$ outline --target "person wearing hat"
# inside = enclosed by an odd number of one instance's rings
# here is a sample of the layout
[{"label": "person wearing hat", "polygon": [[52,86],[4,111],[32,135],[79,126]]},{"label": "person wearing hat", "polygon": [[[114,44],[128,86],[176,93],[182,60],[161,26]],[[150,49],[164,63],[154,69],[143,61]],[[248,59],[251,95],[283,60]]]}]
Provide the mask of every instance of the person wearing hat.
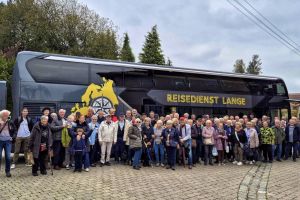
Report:
[{"label": "person wearing hat", "polygon": [[125,146],[126,138],[123,136],[128,135],[128,131],[130,124],[125,118],[125,117],[124,113],[120,113],[119,118],[119,119],[116,123],[117,137],[117,141],[115,147],[115,160],[118,162],[122,161],[120,160],[126,161],[126,159],[124,158],[122,158],[122,156],[125,150]]},{"label": "person wearing hat", "polygon": [[[114,144],[117,142],[117,130],[116,125],[117,124],[113,123],[111,115],[107,115],[105,121],[101,123],[101,124],[98,131],[99,141],[101,148],[101,159],[100,164],[101,168],[105,163],[105,165],[110,166],[110,158],[112,146]],[[106,154],[106,159],[105,157]]]},{"label": "person wearing hat", "polygon": [[[49,107],[44,107],[42,110],[42,115],[44,116],[48,116],[48,123],[51,124],[53,120],[53,119],[50,114],[51,114],[51,108]],[[35,119],[35,123],[40,122],[40,117],[38,117]]]}]

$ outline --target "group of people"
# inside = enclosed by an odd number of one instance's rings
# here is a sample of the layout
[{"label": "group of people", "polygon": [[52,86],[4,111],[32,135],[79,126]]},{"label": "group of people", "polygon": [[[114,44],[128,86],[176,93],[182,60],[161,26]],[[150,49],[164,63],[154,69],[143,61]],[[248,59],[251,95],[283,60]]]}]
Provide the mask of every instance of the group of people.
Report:
[{"label": "group of people", "polygon": [[[10,119],[10,113],[7,109],[0,112],[0,164],[3,148],[5,152],[5,171],[7,177],[11,177],[10,171],[16,167],[20,152],[23,147],[26,166],[32,166],[32,176],[38,176],[38,169],[42,175],[47,175],[47,169],[52,167],[56,170],[63,168],[69,170],[73,168],[74,172],[89,171],[91,167],[96,167],[98,163],[100,167],[111,165],[111,157],[114,157],[115,163],[121,163],[130,165],[136,170],[140,170],[141,166],[155,166],[175,170],[176,164],[187,166],[190,170],[198,164],[210,165],[217,164],[221,166],[230,162],[240,166],[244,164],[251,165],[258,161],[273,163],[274,157],[278,162],[291,158],[295,161],[300,155],[300,128],[299,120],[293,116],[289,121],[276,117],[271,120],[267,115],[258,120],[253,115],[235,116],[225,116],[221,118],[213,118],[208,115],[204,115],[198,118],[195,114],[190,115],[186,113],[182,116],[175,112],[165,116],[160,116],[152,111],[148,115],[144,113],[139,115],[136,109],[128,110],[117,115],[112,107],[107,114],[100,110],[95,116],[93,109],[89,108],[86,115],[77,112],[66,117],[66,111],[62,108],[57,113],[51,113],[51,109],[47,107],[42,110],[42,116],[34,119],[30,118],[27,108],[23,108],[19,117],[14,120]],[[14,155],[11,163],[10,155],[14,143]]]}]

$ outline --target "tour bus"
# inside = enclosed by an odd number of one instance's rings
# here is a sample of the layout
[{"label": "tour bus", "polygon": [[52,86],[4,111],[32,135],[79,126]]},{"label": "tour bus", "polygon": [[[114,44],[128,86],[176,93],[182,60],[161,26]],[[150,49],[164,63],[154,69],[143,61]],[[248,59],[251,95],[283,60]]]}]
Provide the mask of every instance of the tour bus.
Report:
[{"label": "tour bus", "polygon": [[1,81],[0,79],[0,95],[1,93],[0,98],[0,110],[1,110],[6,108],[7,94],[7,85],[6,81]]},{"label": "tour bus", "polygon": [[115,108],[118,113],[134,108],[140,113],[148,113],[152,111],[160,115],[168,114],[175,111],[181,115],[186,112],[195,114],[199,116],[206,114],[213,116],[236,115],[246,115],[253,114],[258,117],[266,114],[272,117],[290,117],[290,106],[287,88],[282,78],[203,70],[125,62],[45,53],[24,51],[18,54],[13,73],[12,93],[14,106],[13,111],[14,116],[18,116],[22,107],[28,107],[31,116],[39,116],[43,107],[50,107],[54,113],[61,108],[66,109],[68,113],[80,112],[85,114],[90,106],[97,113],[101,110],[108,114],[109,108]]}]

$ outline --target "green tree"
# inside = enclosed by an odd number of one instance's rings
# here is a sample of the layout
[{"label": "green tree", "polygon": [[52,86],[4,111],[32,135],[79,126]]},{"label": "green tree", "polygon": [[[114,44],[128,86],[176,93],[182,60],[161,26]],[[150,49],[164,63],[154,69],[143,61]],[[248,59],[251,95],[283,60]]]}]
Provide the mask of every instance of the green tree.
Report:
[{"label": "green tree", "polygon": [[161,46],[159,36],[157,30],[157,25],[153,26],[151,31],[147,34],[145,42],[143,46],[142,51],[139,56],[140,61],[141,63],[154,64],[163,65],[165,64],[165,60]]},{"label": "green tree", "polygon": [[122,48],[120,53],[120,57],[121,61],[135,62],[135,58],[131,48],[130,45],[130,40],[128,34],[129,33],[125,33],[124,35],[124,39]]},{"label": "green tree", "polygon": [[262,73],[262,66],[261,68],[262,63],[260,57],[259,59],[259,55],[255,54],[255,56],[254,54],[251,61],[250,61],[248,66],[246,70],[248,72],[246,73],[258,75]]},{"label": "green tree", "polygon": [[244,59],[237,59],[233,67],[234,67],[233,72],[236,73],[245,73],[245,68],[246,70],[245,64],[243,60]]}]

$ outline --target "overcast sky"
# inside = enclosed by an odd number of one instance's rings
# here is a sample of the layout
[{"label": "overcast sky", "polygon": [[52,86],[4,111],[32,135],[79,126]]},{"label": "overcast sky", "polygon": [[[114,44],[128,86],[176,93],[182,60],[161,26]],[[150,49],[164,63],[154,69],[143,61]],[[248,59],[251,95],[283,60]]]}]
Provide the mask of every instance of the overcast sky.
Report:
[{"label": "overcast sky", "polygon": [[[119,34],[121,37],[124,32],[128,32],[131,40],[131,44],[136,58],[141,50],[146,34],[153,25],[157,24],[165,56],[170,58],[175,66],[226,71],[232,71],[232,66],[236,59],[243,58],[247,65],[253,54],[259,54],[262,60],[263,65],[263,75],[279,76],[283,78],[288,86],[289,92],[300,92],[300,57],[263,31],[256,25],[240,13],[225,0],[150,0],[80,0],[90,8],[94,10],[102,16],[110,18],[119,28]],[[294,0],[287,1],[285,0],[247,0],[266,17],[281,29],[285,33],[296,42],[300,45],[300,28],[299,24],[300,12],[300,1]]]}]

